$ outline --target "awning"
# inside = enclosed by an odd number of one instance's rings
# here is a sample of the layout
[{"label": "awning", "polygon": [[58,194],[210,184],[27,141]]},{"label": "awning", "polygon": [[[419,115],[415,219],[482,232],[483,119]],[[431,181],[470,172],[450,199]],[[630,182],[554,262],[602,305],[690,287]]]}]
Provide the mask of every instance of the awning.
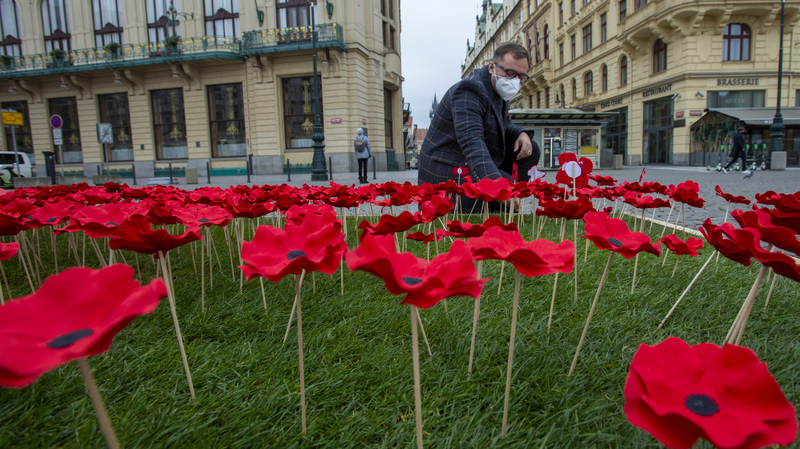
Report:
[{"label": "awning", "polygon": [[543,126],[552,127],[602,126],[604,122],[608,121],[613,117],[619,115],[619,112],[606,112],[584,111],[577,109],[515,109],[509,111],[510,118],[516,124],[523,127],[539,127]]},{"label": "awning", "polygon": [[[743,122],[746,126],[768,127],[772,125],[776,110],[775,108],[711,108],[705,110],[706,114],[692,126],[701,126],[707,124],[711,124],[725,122]],[[785,127],[800,127],[800,108],[792,107],[781,109]]]}]

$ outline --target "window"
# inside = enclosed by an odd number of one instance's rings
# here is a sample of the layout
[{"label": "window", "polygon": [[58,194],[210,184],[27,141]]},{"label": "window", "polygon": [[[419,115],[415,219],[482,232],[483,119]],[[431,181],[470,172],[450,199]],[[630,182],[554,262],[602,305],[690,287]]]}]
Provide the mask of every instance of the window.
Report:
[{"label": "window", "polygon": [[19,23],[15,0],[0,0],[0,39],[0,47],[3,55],[12,56],[22,56],[21,42],[19,35]]},{"label": "window", "polygon": [[208,95],[210,119],[212,157],[247,156],[247,144],[244,117],[244,106],[242,84],[237,84],[208,86]]},{"label": "window", "polygon": [[590,0],[584,0],[583,4],[586,5],[587,5],[592,1]]},{"label": "window", "polygon": [[577,59],[576,58],[576,35],[573,34],[571,37],[571,60]]},{"label": "window", "polygon": [[111,123],[114,143],[109,146],[109,150],[110,162],[123,161],[132,161],[134,158],[128,102],[128,97],[127,93],[114,93],[116,94],[98,95],[98,99],[101,121],[104,123]]},{"label": "window", "polygon": [[549,26],[545,24],[544,33],[544,59],[550,59],[549,50]]},{"label": "window", "polygon": [[643,7],[647,4],[647,0],[634,0],[635,2],[635,11]]},{"label": "window", "polygon": [[100,48],[112,42],[119,44],[123,44],[122,37],[123,32],[120,0],[92,0],[93,9],[94,29],[96,47]]},{"label": "window", "polygon": [[563,43],[559,43],[559,52],[560,66],[563,66],[564,64],[564,45]]},{"label": "window", "polygon": [[[310,13],[311,13],[309,1],[305,0],[277,0],[278,28],[303,27],[310,25]],[[382,11],[385,16],[384,6],[382,4]],[[312,3],[316,4],[316,0],[312,0]]]},{"label": "window", "polygon": [[528,8],[528,13],[529,17],[533,13],[532,0],[528,0],[527,2]]},{"label": "window", "polygon": [[393,49],[395,49],[396,34],[395,29],[389,22],[383,21],[383,40],[384,46]]},{"label": "window", "polygon": [[[393,0],[381,0],[381,13],[382,15],[390,18],[390,19],[394,19],[394,15]],[[285,1],[287,0],[282,0]]]},{"label": "window", "polygon": [[561,106],[564,108],[566,108],[567,101],[566,103],[565,89],[563,84],[562,83],[560,87],[561,95]]},{"label": "window", "polygon": [[205,16],[206,36],[211,37],[215,37],[238,38],[240,33],[239,20],[239,0],[205,0]]},{"label": "window", "polygon": [[572,98],[573,100],[577,99],[577,86],[576,81],[573,77],[572,82]]},{"label": "window", "polygon": [[627,85],[628,75],[628,71],[627,56],[623,56],[621,60],[620,67],[620,85],[622,86]]},{"label": "window", "polygon": [[528,108],[531,109],[533,108],[532,103],[532,96],[529,96],[528,99]]},{"label": "window", "polygon": [[750,59],[750,28],[745,24],[730,24],[725,27],[723,35],[723,61],[746,61]]},{"label": "window", "polygon": [[388,5],[388,15],[390,19],[394,19],[394,15],[393,0],[386,0]]},{"label": "window", "polygon": [[590,72],[587,72],[584,76],[584,96],[586,96],[590,95],[593,91],[593,74],[590,70]]},{"label": "window", "polygon": [[742,108],[765,107],[765,91],[761,90],[749,91],[707,91],[707,108]]},{"label": "window", "polygon": [[560,2],[558,5],[559,17],[559,23],[558,25],[560,26],[564,24],[563,6],[563,2]]},{"label": "window", "polygon": [[574,16],[576,13],[576,5],[575,0],[570,0],[571,8],[571,16]]},{"label": "window", "polygon": [[537,109],[540,109],[541,107],[541,93],[540,91],[536,93],[536,105]]},{"label": "window", "polygon": [[[282,80],[283,94],[283,109],[285,133],[285,144],[287,149],[311,148],[314,123],[315,119],[315,100],[312,77],[285,78]],[[320,100],[319,112],[322,117],[323,105],[323,95],[321,81],[319,81],[318,88]]]},{"label": "window", "polygon": [[550,108],[550,89],[551,88],[547,87],[545,89],[545,108]]},{"label": "window", "polygon": [[69,20],[67,12],[69,5],[68,0],[43,0],[41,4],[42,20],[45,44],[45,49],[48,53],[56,48],[65,51],[71,50],[71,38]]},{"label": "window", "polygon": [[385,146],[388,150],[394,148],[393,141],[393,101],[393,92],[384,88],[384,118],[385,140]]},{"label": "window", "polygon": [[[17,151],[27,153],[31,155],[31,159],[33,160],[34,149],[32,143],[32,134],[30,124],[27,101],[17,101],[13,102],[4,102],[0,105],[3,110],[18,112],[23,114],[24,126],[16,126],[14,134]],[[6,132],[6,151],[13,151],[14,147],[10,130]]]},{"label": "window", "polygon": [[600,28],[601,34],[601,43],[602,43],[606,42],[607,38],[607,13],[603,13],[600,18],[601,24],[601,30]]},{"label": "window", "polygon": [[[148,40],[150,44],[156,44],[164,41],[166,37],[172,34],[172,27],[166,14],[167,9],[170,4],[170,0],[145,0],[148,25]],[[176,17],[174,26],[174,30],[177,35],[180,35],[180,20]],[[179,0],[175,0],[174,3],[175,8],[180,10],[180,5]]]},{"label": "window", "polygon": [[77,106],[76,97],[66,97],[64,98],[54,98],[48,100],[49,110],[50,115],[56,114],[62,116],[62,133],[63,143],[61,149],[61,156],[57,150],[55,156],[57,164],[62,162],[60,158],[63,154],[63,163],[83,163],[81,142],[77,112]]},{"label": "window", "polygon": [[626,17],[627,9],[627,0],[621,0],[620,3],[619,9],[620,15],[620,22],[624,21]]},{"label": "window", "polygon": [[608,70],[607,65],[603,65],[602,68],[602,80],[601,78],[602,83],[601,84],[602,92],[606,92],[608,89]]},{"label": "window", "polygon": [[591,51],[592,47],[592,23],[583,28],[583,53],[587,53],[587,52]]},{"label": "window", "polygon": [[653,73],[658,73],[667,69],[667,45],[659,38],[655,43],[653,49]]},{"label": "window", "polygon": [[188,159],[188,147],[186,133],[184,102],[182,89],[173,89],[157,90],[151,91],[153,119],[157,159]]}]

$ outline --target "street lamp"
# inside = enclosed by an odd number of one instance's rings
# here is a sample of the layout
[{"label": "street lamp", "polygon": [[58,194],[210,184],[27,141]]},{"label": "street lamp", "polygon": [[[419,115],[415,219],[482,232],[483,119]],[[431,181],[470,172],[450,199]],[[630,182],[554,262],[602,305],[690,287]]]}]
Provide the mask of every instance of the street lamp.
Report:
[{"label": "street lamp", "polygon": [[171,0],[169,6],[166,11],[166,13],[170,18],[169,23],[172,29],[172,35],[175,36],[177,35],[176,30],[176,22],[175,20],[176,16],[181,16],[185,18],[185,19],[189,19],[193,20],[193,12],[189,14],[178,12],[174,5],[174,0]]},{"label": "street lamp", "polygon": [[317,55],[316,51],[317,35],[315,20],[316,11],[315,4],[310,0],[308,0],[312,9],[311,16],[312,38],[313,70],[313,83],[315,103],[315,118],[314,131],[312,137],[313,145],[312,174],[311,181],[327,181],[328,177],[324,151],[325,146],[324,141],[324,135],[320,119],[317,65]]},{"label": "street lamp", "polygon": [[783,151],[783,140],[784,134],[783,132],[785,128],[781,111],[782,69],[783,57],[783,53],[785,4],[785,0],[781,0],[781,15],[780,40],[779,58],[778,79],[777,104],[776,111],[772,124],[770,128],[771,132],[771,153],[778,151]]}]

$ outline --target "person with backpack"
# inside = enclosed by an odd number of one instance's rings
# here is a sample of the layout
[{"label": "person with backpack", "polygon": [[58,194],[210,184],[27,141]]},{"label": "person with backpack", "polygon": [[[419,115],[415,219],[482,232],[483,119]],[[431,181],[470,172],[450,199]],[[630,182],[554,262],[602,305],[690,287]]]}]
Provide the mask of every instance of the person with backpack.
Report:
[{"label": "person with backpack", "polygon": [[371,156],[371,151],[368,137],[364,133],[363,128],[357,128],[357,135],[354,140],[354,148],[358,165],[359,181],[362,185],[368,183],[367,176],[368,178],[367,164],[368,160]]}]

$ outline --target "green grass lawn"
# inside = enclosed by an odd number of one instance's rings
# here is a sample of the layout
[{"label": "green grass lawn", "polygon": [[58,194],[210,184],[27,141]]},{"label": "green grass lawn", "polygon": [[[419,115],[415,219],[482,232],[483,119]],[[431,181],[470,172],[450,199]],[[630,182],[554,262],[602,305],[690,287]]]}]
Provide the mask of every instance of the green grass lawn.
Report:
[{"label": "green grass lawn", "polygon": [[[221,229],[214,234],[222,267],[215,266],[213,291],[206,286],[205,315],[200,312],[200,278],[195,272],[187,246],[171,256],[177,297],[177,308],[198,399],[191,402],[166,298],[154,313],[138,318],[118,335],[110,351],[89,360],[122,447],[283,447],[411,447],[415,440],[414,405],[409,308],[385,290],[379,279],[365,273],[344,272],[345,294],[340,296],[339,275],[316,275],[316,294],[308,276],[303,285],[303,306],[308,434],[301,435],[296,325],[284,345],[282,341],[294,297],[294,279],[265,283],[268,311],[264,310],[258,281],[245,282],[240,294],[238,275],[234,282]],[[547,322],[554,277],[523,278],[507,439],[500,439],[514,275],[512,266],[506,266],[501,295],[497,295],[500,262],[487,261],[483,275],[493,278],[484,286],[473,376],[467,377],[474,300],[462,298],[448,299],[448,314],[441,303],[420,313],[434,354],[429,357],[420,336],[421,384],[426,447],[573,447],[662,447],[648,434],[630,425],[623,414],[623,389],[630,362],[640,343],[655,344],[672,335],[694,344],[705,342],[722,343],[757,274],[759,263],[747,268],[722,258],[716,268],[713,263],[662,330],[655,329],[711,252],[708,245],[698,259],[682,258],[675,279],[671,278],[674,256],[661,269],[661,260],[646,253],[640,257],[636,293],[630,294],[634,261],[615,256],[573,377],[566,376],[608,254],[591,247],[584,264],[584,239],[580,239],[578,301],[574,302],[573,275],[560,275],[553,325],[548,333]],[[105,447],[105,443],[77,365],[72,362],[49,373],[27,388],[0,391],[0,447]],[[791,403],[800,405],[800,310],[796,283],[779,277],[767,311],[762,310],[769,286],[763,283],[742,342],[766,362]],[[13,260],[3,264],[15,297],[31,293],[19,264]],[[42,276],[53,271],[51,250],[41,234]],[[141,275],[147,282],[156,274],[151,259],[140,256]],[[67,255],[66,236],[59,236],[60,267],[75,264]],[[541,237],[557,240],[557,226],[552,220]],[[409,241],[409,250],[424,257],[424,246]],[[350,246],[355,244],[354,220],[348,219]],[[87,265],[98,266],[91,248],[87,248]],[[522,235],[530,239],[530,220],[527,216]],[[133,252],[124,256],[135,268]]]}]

